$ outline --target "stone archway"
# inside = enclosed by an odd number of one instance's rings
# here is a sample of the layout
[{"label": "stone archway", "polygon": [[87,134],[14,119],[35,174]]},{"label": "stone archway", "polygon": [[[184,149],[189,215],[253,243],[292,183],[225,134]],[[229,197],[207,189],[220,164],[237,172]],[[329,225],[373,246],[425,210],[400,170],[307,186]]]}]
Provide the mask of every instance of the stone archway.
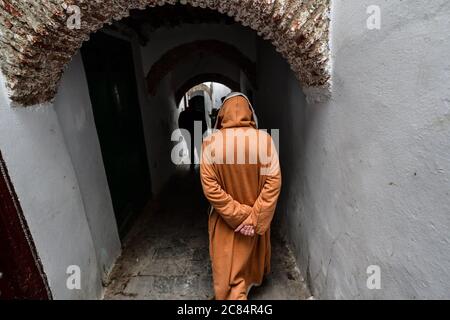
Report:
[{"label": "stone archway", "polygon": [[256,87],[256,65],[237,48],[224,42],[215,40],[202,40],[184,44],[176,47],[163,54],[161,58],[156,62],[153,65],[147,76],[147,84],[149,93],[153,95],[156,94],[157,86],[164,77],[178,65],[189,59],[199,56],[217,56],[238,66],[245,74],[254,87]]},{"label": "stone archway", "polygon": [[[63,0],[41,1],[0,0],[0,32],[2,36],[0,43],[0,67],[5,77],[11,100],[21,105],[31,105],[50,101],[56,94],[57,86],[65,67],[75,53],[81,46],[83,42],[89,39],[89,35],[99,29],[105,24],[129,15],[130,9],[142,9],[151,6],[179,3],[213,9],[233,17],[245,26],[249,26],[266,39],[270,40],[288,62],[304,87],[318,87],[328,85],[330,77],[329,66],[329,50],[328,41],[330,0],[145,0]],[[81,13],[80,29],[71,29],[67,27],[67,20],[73,13],[77,7]]]}]

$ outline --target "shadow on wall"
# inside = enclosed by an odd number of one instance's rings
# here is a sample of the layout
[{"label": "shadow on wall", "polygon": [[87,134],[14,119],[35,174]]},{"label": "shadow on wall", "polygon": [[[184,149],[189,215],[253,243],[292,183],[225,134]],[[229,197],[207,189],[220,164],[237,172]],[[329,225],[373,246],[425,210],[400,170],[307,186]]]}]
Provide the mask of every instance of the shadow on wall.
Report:
[{"label": "shadow on wall", "polygon": [[[311,209],[305,207],[301,199],[310,191],[303,175],[304,169],[304,160],[305,156],[302,151],[308,140],[308,130],[305,121],[305,114],[308,107],[305,96],[288,64],[271,46],[268,42],[261,40],[258,43],[258,88],[255,107],[262,127],[268,130],[275,129],[280,129],[280,160],[283,177],[283,184],[275,218],[274,225],[286,231],[287,237],[292,245],[297,262],[303,274],[308,278],[308,234],[299,231],[301,223]],[[310,281],[308,285],[313,285]]]}]

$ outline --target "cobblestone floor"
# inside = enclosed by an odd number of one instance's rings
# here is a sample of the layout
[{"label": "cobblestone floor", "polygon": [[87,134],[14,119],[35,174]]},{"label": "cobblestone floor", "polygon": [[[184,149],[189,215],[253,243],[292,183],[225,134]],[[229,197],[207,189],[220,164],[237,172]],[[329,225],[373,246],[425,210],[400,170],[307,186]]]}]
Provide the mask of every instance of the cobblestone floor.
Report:
[{"label": "cobblestone floor", "polygon": [[[105,293],[105,299],[166,299],[175,300],[179,299],[196,300],[213,298],[212,279],[208,248],[207,221],[207,204],[202,195],[202,191],[196,175],[185,173],[173,179],[158,201],[152,201],[137,220],[134,226],[124,241],[123,254],[118,260],[111,274]],[[310,296],[304,281],[297,268],[293,256],[285,242],[274,233],[272,240],[273,244],[272,271],[261,287],[252,289],[249,299],[305,299]]]}]

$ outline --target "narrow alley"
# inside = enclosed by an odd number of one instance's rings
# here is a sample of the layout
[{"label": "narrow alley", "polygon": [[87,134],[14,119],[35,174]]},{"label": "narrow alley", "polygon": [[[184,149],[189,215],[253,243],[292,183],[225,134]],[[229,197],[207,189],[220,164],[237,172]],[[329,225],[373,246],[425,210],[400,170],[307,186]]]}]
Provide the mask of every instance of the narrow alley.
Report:
[{"label": "narrow alley", "polygon": [[[197,175],[186,171],[173,177],[159,199],[151,202],[140,216],[124,242],[123,254],[116,263],[106,290],[105,299],[209,299],[213,297],[211,270],[208,250],[207,207],[206,200],[200,196],[202,191]],[[261,287],[253,289],[250,295],[250,299],[305,299],[310,296],[302,277],[297,269],[294,258],[285,241],[274,231],[273,244],[272,272]]]},{"label": "narrow alley", "polygon": [[[0,299],[89,300],[209,300],[236,286],[260,281],[271,249],[271,272],[260,287],[251,289],[249,300],[450,299],[450,58],[450,1],[356,0],[52,0],[48,1],[0,0]],[[206,130],[238,131],[237,141],[255,151],[251,133],[263,132],[274,144],[278,157],[253,157],[265,167],[275,169],[275,183],[266,182],[268,175],[246,170],[227,173],[201,170],[206,195],[215,208],[211,221],[214,267],[211,271],[208,232],[208,204],[201,186],[198,168],[192,169],[206,153],[199,152]],[[264,233],[271,222],[271,248],[266,238],[235,238]],[[230,96],[237,99],[232,112],[225,107]],[[225,157],[239,162],[241,151]],[[241,286],[238,298],[243,298],[247,287]]]},{"label": "narrow alley", "polygon": [[[201,195],[202,191],[198,175],[185,171],[180,171],[169,183],[158,200],[151,201],[134,225],[124,241],[122,255],[118,260],[111,275],[105,294],[106,300],[129,299],[163,299],[176,300],[180,299],[197,300],[213,298],[212,279],[208,248],[207,211],[207,202]],[[275,228],[272,235],[273,246],[272,271],[261,287],[252,289],[249,299],[306,299],[310,297],[307,287],[297,267],[293,256],[287,244],[281,237]]]}]

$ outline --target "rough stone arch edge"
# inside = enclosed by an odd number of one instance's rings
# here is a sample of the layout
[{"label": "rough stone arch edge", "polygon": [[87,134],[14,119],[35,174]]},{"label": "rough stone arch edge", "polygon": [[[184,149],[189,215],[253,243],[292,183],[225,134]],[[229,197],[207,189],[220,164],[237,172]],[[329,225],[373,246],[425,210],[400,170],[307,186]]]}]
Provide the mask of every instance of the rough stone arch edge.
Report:
[{"label": "rough stone arch edge", "polygon": [[[56,94],[58,84],[65,67],[84,41],[88,40],[90,34],[98,30],[104,25],[128,16],[130,10],[169,4],[188,4],[196,7],[209,8],[231,16],[243,25],[250,27],[265,39],[270,40],[277,50],[288,62],[304,88],[330,88],[329,48],[330,0],[95,0],[46,0],[40,1],[0,0],[0,67],[5,77],[10,99],[17,105],[27,106],[51,101]],[[66,24],[71,14],[66,11],[69,6],[79,6],[81,13],[81,29],[69,29]]]}]

